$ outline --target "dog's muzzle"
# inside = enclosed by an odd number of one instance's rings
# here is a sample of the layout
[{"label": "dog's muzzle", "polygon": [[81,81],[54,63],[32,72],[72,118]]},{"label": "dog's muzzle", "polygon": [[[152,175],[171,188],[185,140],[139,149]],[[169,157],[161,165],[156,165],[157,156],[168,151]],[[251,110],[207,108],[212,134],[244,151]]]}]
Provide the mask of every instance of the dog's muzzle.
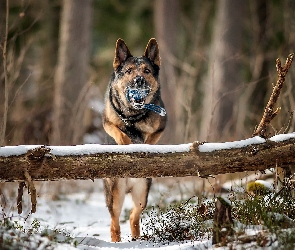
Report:
[{"label": "dog's muzzle", "polygon": [[129,87],[127,87],[126,92],[126,97],[130,104],[136,109],[142,109],[144,108],[145,100],[148,95],[150,92],[150,87],[147,86],[146,83],[145,79],[141,76],[136,76],[138,77],[135,77]]},{"label": "dog's muzzle", "polygon": [[148,109],[159,114],[161,116],[165,116],[167,111],[163,108],[157,105],[151,103],[149,104],[145,104],[145,100],[146,98],[149,94],[151,90],[149,86],[148,87],[145,80],[143,76],[138,76],[133,79],[133,80],[132,84],[128,87],[126,89],[126,98],[131,105],[132,105],[134,109]]},{"label": "dog's muzzle", "polygon": [[127,99],[130,103],[135,109],[140,109],[144,108],[145,100],[145,99],[148,95],[150,91],[150,88],[141,89],[133,88],[127,88],[127,94],[126,92]]}]

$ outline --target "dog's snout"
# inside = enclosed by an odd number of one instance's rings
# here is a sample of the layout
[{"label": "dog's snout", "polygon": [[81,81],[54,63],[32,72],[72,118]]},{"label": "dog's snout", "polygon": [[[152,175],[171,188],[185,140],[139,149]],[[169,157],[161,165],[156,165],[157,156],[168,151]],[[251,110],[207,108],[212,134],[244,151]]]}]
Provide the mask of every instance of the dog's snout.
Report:
[{"label": "dog's snout", "polygon": [[144,77],[140,76],[136,76],[133,81],[134,81],[134,85],[138,87],[142,87],[145,83],[145,81]]}]

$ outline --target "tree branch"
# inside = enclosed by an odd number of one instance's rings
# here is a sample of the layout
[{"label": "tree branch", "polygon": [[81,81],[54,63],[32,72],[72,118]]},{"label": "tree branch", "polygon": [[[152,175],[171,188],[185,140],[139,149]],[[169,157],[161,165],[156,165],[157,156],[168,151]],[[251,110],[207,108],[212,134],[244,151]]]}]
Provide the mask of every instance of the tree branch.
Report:
[{"label": "tree branch", "polygon": [[273,90],[269,100],[265,108],[263,116],[256,130],[253,134],[253,136],[260,136],[264,138],[266,138],[266,130],[272,119],[277,115],[281,108],[280,107],[275,109],[275,105],[277,101],[284,83],[285,82],[285,78],[292,63],[294,57],[294,53],[293,53],[288,56],[288,57],[284,66],[282,68],[280,59],[276,59],[276,66],[278,78],[276,84],[273,88]]},{"label": "tree branch", "polygon": [[[195,142],[191,144],[187,144],[187,150],[181,150],[177,152],[168,149],[172,145],[144,145],[144,150],[140,149],[140,145],[134,146],[135,150],[131,152],[130,146],[90,145],[92,151],[82,153],[78,153],[77,148],[82,146],[76,146],[58,147],[58,150],[67,152],[67,154],[59,155],[53,148],[43,146],[28,150],[27,152],[16,156],[3,156],[4,150],[9,147],[0,148],[0,181],[27,181],[25,174],[26,170],[33,181],[72,179],[91,179],[111,177],[119,177],[123,178],[130,177],[140,178],[149,177],[158,177],[171,176],[175,177],[188,176],[195,176],[206,177],[219,174],[249,171],[263,170],[282,165],[295,164],[295,141],[294,134],[288,134],[287,140],[278,142],[271,140],[266,140],[259,138],[260,142],[244,145],[244,141],[225,143],[203,143]],[[161,147],[161,152],[154,152],[156,146]],[[97,149],[97,153],[91,153]],[[214,147],[212,150],[205,149]],[[135,149],[139,146],[139,150]]]}]

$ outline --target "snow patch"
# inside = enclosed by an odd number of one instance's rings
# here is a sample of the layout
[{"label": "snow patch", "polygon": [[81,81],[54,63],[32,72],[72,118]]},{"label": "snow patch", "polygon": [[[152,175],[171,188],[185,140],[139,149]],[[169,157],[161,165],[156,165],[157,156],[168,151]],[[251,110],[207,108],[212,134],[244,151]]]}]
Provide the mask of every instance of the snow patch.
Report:
[{"label": "snow patch", "polygon": [[86,155],[100,153],[158,153],[166,153],[185,152],[189,152],[191,144],[171,145],[155,145],[141,144],[119,145],[111,145],[89,144],[73,146],[50,146],[51,154],[59,156],[70,155]]},{"label": "snow patch", "polygon": [[266,142],[266,140],[258,136],[255,136],[255,137],[243,140],[230,142],[216,143],[205,143],[199,146],[199,151],[202,152],[211,152],[219,150],[231,149],[236,148],[242,148],[250,145],[261,144]]},{"label": "snow patch", "polygon": [[285,134],[282,134],[276,135],[270,138],[271,141],[277,142],[284,141],[290,139],[295,138],[295,132],[291,133]]},{"label": "snow patch", "polygon": [[[113,145],[91,144],[78,145],[74,146],[51,146],[45,147],[51,149],[50,153],[57,156],[76,155],[87,155],[101,153],[162,153],[160,154],[169,153],[182,153],[189,152],[191,147],[192,143],[187,144],[173,145],[154,145],[142,144],[120,145]],[[216,143],[205,143],[199,146],[199,152],[211,152],[219,150],[231,149],[236,148],[242,148],[251,145],[266,143],[265,139],[258,136],[254,137],[243,140],[230,142]],[[42,145],[20,145],[18,146],[6,146],[0,148],[0,157],[18,156],[21,155],[26,154],[28,150],[36,148]],[[269,140],[276,142],[284,141],[295,137],[295,131],[294,133],[284,134],[277,135],[270,138]]]},{"label": "snow patch", "polygon": [[267,181],[263,180],[257,180],[254,182],[262,185],[267,189],[271,191],[273,190],[273,184]]},{"label": "snow patch", "polygon": [[[93,144],[89,144],[73,146],[49,146],[45,148],[51,148],[50,154],[58,156],[77,155],[88,155],[100,153],[158,153],[165,154],[163,153],[189,152],[191,143],[187,144],[173,145],[155,145],[141,144],[119,145],[109,145]],[[0,157],[4,157],[15,156],[26,154],[28,150],[40,147],[42,146],[35,146],[9,146],[0,148]]]},{"label": "snow patch", "polygon": [[27,151],[36,148],[41,147],[41,145],[21,145],[17,146],[10,146],[0,147],[0,157],[4,157],[15,156],[23,155],[27,153]]}]

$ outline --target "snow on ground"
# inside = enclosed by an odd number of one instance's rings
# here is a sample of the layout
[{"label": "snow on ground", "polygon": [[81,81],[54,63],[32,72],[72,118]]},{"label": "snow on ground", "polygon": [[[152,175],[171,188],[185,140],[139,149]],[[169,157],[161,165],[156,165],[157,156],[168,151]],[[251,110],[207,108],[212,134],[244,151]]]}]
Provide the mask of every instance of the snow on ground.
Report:
[{"label": "snow on ground", "polygon": [[[166,244],[157,243],[145,241],[131,241],[129,224],[129,220],[125,221],[125,216],[132,207],[131,197],[127,194],[121,216],[121,221],[122,242],[118,243],[114,243],[110,242],[110,235],[109,231],[110,221],[110,216],[106,207],[103,192],[101,180],[95,180],[94,184],[91,181],[76,181],[78,185],[82,182],[83,185],[95,185],[96,189],[89,193],[84,191],[73,193],[60,195],[52,200],[51,187],[47,182],[42,183],[42,187],[36,188],[40,191],[37,200],[37,212],[26,218],[30,209],[29,205],[25,207],[22,214],[18,216],[16,210],[11,208],[10,216],[13,214],[13,221],[18,221],[23,224],[28,228],[32,228],[31,223],[36,219],[39,221],[42,229],[58,230],[63,231],[68,233],[77,240],[78,244],[77,248],[68,244],[59,244],[54,248],[59,250],[70,249],[155,249],[155,248],[172,250],[177,249],[209,249],[212,247],[211,240],[198,241],[194,242],[190,241],[186,242],[177,242]],[[166,186],[156,185],[152,189],[149,196],[149,205],[157,205],[154,200],[158,200],[160,195],[168,191]],[[29,196],[22,198],[29,204]],[[143,219],[142,226],[142,233],[145,229]],[[174,199],[179,197],[172,196]]]},{"label": "snow on ground", "polygon": [[[256,182],[267,185],[268,189],[271,190],[273,189],[273,170],[268,169],[266,170],[265,170],[263,174],[260,171],[251,173],[248,175],[247,173],[244,178],[239,179],[235,179],[227,181],[226,182],[222,184],[222,187],[229,192],[232,191],[239,193],[241,193],[245,192],[245,191],[247,184],[248,183],[253,181]],[[266,181],[260,180],[258,179],[263,178],[263,176],[269,176],[270,180]]]},{"label": "snow on ground", "polygon": [[[26,191],[23,198],[24,205],[23,214],[18,215],[16,211],[16,195],[17,185],[14,183],[5,183],[0,187],[2,192],[2,197],[5,196],[7,204],[5,212],[6,216],[30,229],[35,219],[40,223],[40,229],[55,230],[61,231],[75,239],[78,244],[76,248],[68,243],[58,243],[53,247],[58,250],[73,249],[150,249],[166,249],[170,250],[183,249],[266,249],[276,249],[277,245],[276,242],[267,247],[259,248],[255,242],[243,243],[236,241],[224,248],[213,246],[210,239],[205,239],[201,241],[171,242],[168,244],[143,241],[131,241],[129,222],[126,218],[132,206],[131,197],[127,194],[121,216],[121,221],[122,242],[118,243],[111,243],[109,230],[110,222],[110,216],[105,205],[102,183],[102,180],[89,181],[77,181],[51,182],[36,182],[36,187],[38,196],[37,201],[37,212],[29,216],[30,206],[30,198]],[[185,178],[185,182],[177,183],[180,178],[160,178],[155,180],[150,192],[148,205],[152,206],[156,206],[163,202],[167,205],[176,200],[181,201],[193,197],[192,186],[187,183],[197,179]],[[246,226],[239,223],[235,226],[245,231],[246,235],[254,235],[261,231],[261,226]],[[142,232],[146,232],[145,223],[149,218],[141,220]],[[66,239],[66,236],[59,235],[59,238]],[[222,197],[226,197],[225,193]]]}]

